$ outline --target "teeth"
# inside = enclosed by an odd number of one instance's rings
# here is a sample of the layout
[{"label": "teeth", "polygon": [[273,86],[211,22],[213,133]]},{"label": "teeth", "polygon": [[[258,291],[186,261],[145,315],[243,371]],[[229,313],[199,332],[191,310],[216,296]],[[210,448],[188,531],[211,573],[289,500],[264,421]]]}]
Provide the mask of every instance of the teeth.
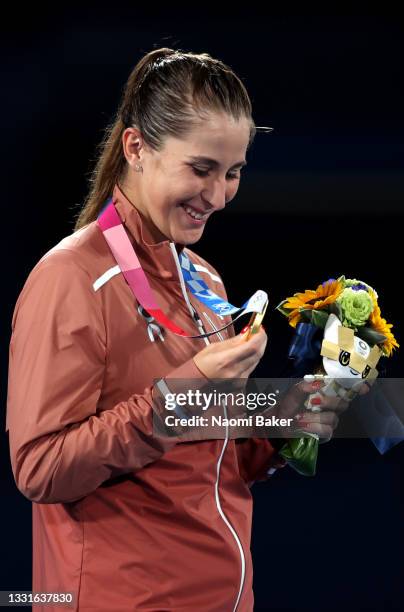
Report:
[{"label": "teeth", "polygon": [[188,206],[185,205],[183,206],[187,213],[191,215],[194,218],[199,220],[207,216],[205,215],[207,214],[203,214],[195,212],[193,209]]}]

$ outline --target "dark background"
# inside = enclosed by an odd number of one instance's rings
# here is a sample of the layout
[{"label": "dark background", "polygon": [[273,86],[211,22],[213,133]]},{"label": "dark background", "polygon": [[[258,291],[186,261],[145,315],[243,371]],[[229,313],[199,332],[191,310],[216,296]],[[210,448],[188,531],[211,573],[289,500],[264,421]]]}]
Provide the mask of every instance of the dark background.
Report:
[{"label": "dark background", "polygon": [[[403,143],[403,25],[397,14],[277,12],[230,4],[221,9],[203,4],[175,9],[159,7],[148,14],[139,3],[87,4],[83,7],[10,9],[9,17],[3,20],[1,38],[3,69],[2,97],[3,235],[1,390],[5,424],[8,345],[14,304],[29,272],[43,254],[73,230],[74,217],[87,192],[87,180],[103,130],[114,114],[125,80],[140,57],[154,47],[167,46],[198,52],[205,51],[229,64],[243,80],[253,102],[255,124],[275,127],[272,134],[257,134],[237,196],[222,214],[213,216],[195,250],[208,259],[223,276],[231,303],[241,305],[258,287],[270,292],[270,309],[266,318],[269,347],[257,375],[278,376],[285,365],[291,330],[274,308],[282,298],[341,274],[365,280],[379,292],[382,315],[394,324],[395,337],[402,340]],[[404,608],[403,442],[382,457],[369,440],[335,440],[321,446],[317,478],[303,478],[288,468],[276,473],[271,482],[255,484],[253,490],[255,505],[252,541],[256,610],[310,611],[337,610],[400,610]],[[17,491],[9,465],[8,438],[4,433],[1,446],[2,536],[3,555],[0,590],[31,590],[31,503]],[[401,377],[403,359],[399,352],[387,365],[389,376]]]}]

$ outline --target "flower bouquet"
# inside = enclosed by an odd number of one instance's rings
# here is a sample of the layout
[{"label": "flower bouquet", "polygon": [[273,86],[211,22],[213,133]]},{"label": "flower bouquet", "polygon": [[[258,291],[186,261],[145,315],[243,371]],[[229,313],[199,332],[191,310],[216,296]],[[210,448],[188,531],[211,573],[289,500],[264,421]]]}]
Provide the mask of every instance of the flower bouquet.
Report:
[{"label": "flower bouquet", "polygon": [[[306,380],[322,379],[325,383],[321,390],[308,396],[304,404],[307,410],[318,411],[318,396],[338,396],[349,402],[357,395],[362,384],[366,381],[370,386],[378,375],[376,366],[381,356],[389,357],[399,345],[391,331],[392,325],[382,318],[376,291],[364,282],[354,279],[346,279],[343,275],[337,279],[330,279],[319,285],[316,290],[307,290],[303,293],[297,293],[281,302],[276,308],[288,319],[289,323],[296,331],[289,350],[289,357],[294,358],[294,371],[297,376],[304,376]],[[318,450],[319,438],[317,434],[307,432],[306,437],[290,439],[279,452],[294,469],[304,475],[315,475]]]}]

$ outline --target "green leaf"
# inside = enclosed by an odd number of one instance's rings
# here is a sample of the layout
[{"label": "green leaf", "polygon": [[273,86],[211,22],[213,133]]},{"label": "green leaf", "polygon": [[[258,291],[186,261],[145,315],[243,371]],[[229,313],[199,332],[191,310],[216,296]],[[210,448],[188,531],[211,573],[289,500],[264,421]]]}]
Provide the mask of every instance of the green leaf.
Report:
[{"label": "green leaf", "polygon": [[287,300],[283,300],[276,308],[278,310],[285,316],[289,316],[292,310],[293,309],[287,309],[283,307],[283,304],[286,303]]},{"label": "green leaf", "polygon": [[337,316],[341,322],[342,316],[342,311],[341,306],[338,302],[334,302],[329,305],[329,312]]},{"label": "green leaf", "polygon": [[360,338],[367,342],[371,346],[384,342],[387,339],[386,336],[369,327],[360,327],[357,332],[356,335]]},{"label": "green leaf", "polygon": [[312,323],[317,326],[321,328],[325,328],[329,315],[328,313],[321,310],[313,310],[312,319]]},{"label": "green leaf", "polygon": [[299,309],[299,312],[303,321],[311,323],[312,321],[312,316],[313,310],[311,309],[307,309],[301,308],[303,309]]}]

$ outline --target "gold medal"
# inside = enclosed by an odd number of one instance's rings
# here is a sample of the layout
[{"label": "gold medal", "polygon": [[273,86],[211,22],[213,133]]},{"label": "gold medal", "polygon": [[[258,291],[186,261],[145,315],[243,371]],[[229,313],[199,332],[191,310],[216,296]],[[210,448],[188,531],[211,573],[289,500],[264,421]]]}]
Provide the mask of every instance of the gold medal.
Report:
[{"label": "gold medal", "polygon": [[246,334],[246,341],[254,334],[258,332],[263,320],[268,305],[268,301],[267,299],[260,313],[253,313],[250,319],[248,326],[248,330]]}]

